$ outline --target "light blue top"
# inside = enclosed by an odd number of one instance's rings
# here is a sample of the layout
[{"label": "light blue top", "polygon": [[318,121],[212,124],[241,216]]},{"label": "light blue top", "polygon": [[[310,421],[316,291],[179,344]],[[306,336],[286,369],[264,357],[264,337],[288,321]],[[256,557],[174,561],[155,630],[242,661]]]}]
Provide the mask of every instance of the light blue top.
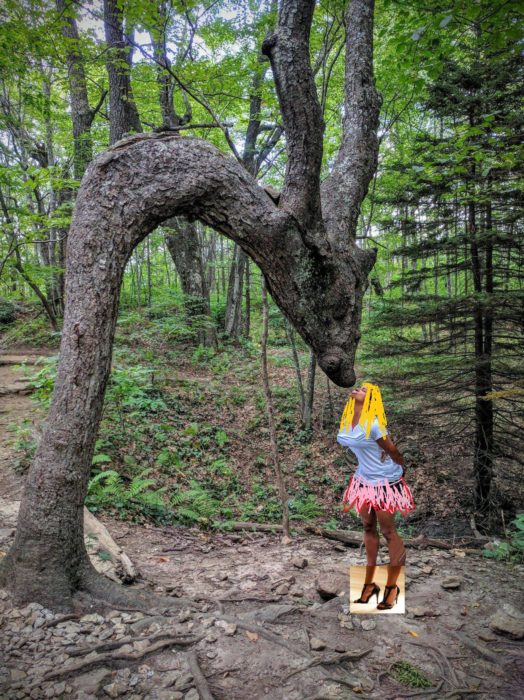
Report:
[{"label": "light blue top", "polygon": [[369,438],[366,438],[366,432],[358,422],[354,428],[349,427],[349,431],[338,431],[337,442],[349,450],[357,457],[358,467],[355,474],[364,478],[373,483],[377,483],[387,478],[388,482],[397,481],[402,475],[403,471],[402,466],[393,461],[387,453],[383,463],[380,458],[382,449],[375,440],[388,435],[387,427],[383,436],[381,432],[378,419],[374,418],[371,428]]}]

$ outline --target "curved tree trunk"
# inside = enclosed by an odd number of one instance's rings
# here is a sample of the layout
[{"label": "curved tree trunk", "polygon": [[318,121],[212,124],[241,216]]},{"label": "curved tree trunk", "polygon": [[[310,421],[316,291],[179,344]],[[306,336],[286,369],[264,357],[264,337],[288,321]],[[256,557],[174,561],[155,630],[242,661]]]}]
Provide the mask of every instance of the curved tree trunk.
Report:
[{"label": "curved tree trunk", "polygon": [[[205,140],[166,133],[155,135],[138,134],[121,141],[90,163],[82,182],[67,243],[66,302],[58,368],[50,410],[25,484],[14,544],[0,564],[0,584],[12,589],[18,602],[36,600],[54,610],[71,610],[73,592],[80,589],[113,602],[130,598],[123,590],[97,573],[89,561],[83,541],[83,508],[108,377],[123,273],[133,249],[160,224],[175,215],[199,220],[233,240],[259,265],[275,302],[316,354],[319,366],[338,386],[349,387],[355,383],[354,359],[360,331],[362,300],[377,251],[361,251],[347,233],[321,220],[319,178],[322,133],[307,48],[314,1],[284,0],[277,30],[266,46],[272,63],[288,141],[288,166],[285,185],[278,206],[242,165]],[[347,24],[371,44],[372,0],[352,0]],[[345,70],[353,73],[358,84],[369,81],[370,64],[353,58]],[[377,101],[358,103],[358,121],[377,120]],[[370,162],[374,158],[357,139],[353,163]],[[363,165],[361,186],[360,193],[365,193],[371,174]],[[331,193],[325,209],[328,213],[336,198]],[[351,139],[351,133],[345,137],[346,148]],[[351,221],[357,221],[352,208]]]}]

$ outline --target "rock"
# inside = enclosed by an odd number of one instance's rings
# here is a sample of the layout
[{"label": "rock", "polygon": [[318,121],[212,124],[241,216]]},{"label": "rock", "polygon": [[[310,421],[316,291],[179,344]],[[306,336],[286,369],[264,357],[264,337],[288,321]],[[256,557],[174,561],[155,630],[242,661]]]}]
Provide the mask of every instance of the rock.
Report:
[{"label": "rock", "polygon": [[524,636],[524,621],[520,618],[514,617],[502,610],[494,614],[488,621],[489,626],[498,634],[508,636],[513,639],[522,639]]},{"label": "rock", "polygon": [[11,682],[15,682],[20,681],[26,678],[27,676],[26,672],[20,669],[10,669],[10,674]]},{"label": "rock", "polygon": [[97,613],[91,613],[93,614],[88,614],[81,617],[79,621],[81,623],[90,623],[101,624],[105,622],[105,621],[104,617]]},{"label": "rock", "polygon": [[199,700],[199,696],[198,692],[195,688],[191,688],[184,696],[184,700]]},{"label": "rock", "polygon": [[134,646],[133,644],[125,644],[118,648],[119,653],[127,654],[131,654],[135,651]]},{"label": "rock", "polygon": [[127,689],[126,684],[116,681],[115,681],[103,687],[103,689],[107,695],[108,695],[112,698],[116,698],[126,693]]},{"label": "rock", "polygon": [[75,677],[70,681],[74,688],[88,695],[95,695],[100,691],[102,684],[112,676],[112,672],[110,669],[102,667]]},{"label": "rock", "polygon": [[441,613],[437,611],[432,611],[432,610],[419,607],[410,607],[408,610],[408,614],[410,614],[414,617],[429,617],[440,616]]},{"label": "rock", "polygon": [[294,597],[302,597],[304,596],[304,592],[303,590],[299,588],[293,587],[290,591],[290,595]]},{"label": "rock", "polygon": [[141,652],[145,651],[150,645],[148,641],[149,640],[138,640],[133,642],[133,646],[134,650]]},{"label": "rock", "polygon": [[366,631],[368,631],[372,630],[376,628],[376,622],[373,620],[367,619],[365,619],[361,621],[361,628]]},{"label": "rock", "polygon": [[189,689],[193,682],[193,675],[190,673],[182,673],[176,681],[174,686],[175,690],[179,690],[184,691]]},{"label": "rock", "polygon": [[310,640],[310,646],[311,650],[318,651],[320,651],[326,648],[326,643],[322,640],[316,637],[312,637]]},{"label": "rock", "polygon": [[[185,697],[182,692],[164,689],[160,689],[156,691],[154,696],[156,700],[181,700]],[[199,697],[197,694],[197,698]]]},{"label": "rock", "polygon": [[441,580],[440,584],[442,588],[449,589],[456,589],[460,587],[462,582],[461,578],[455,576],[451,576],[447,578],[442,580]]},{"label": "rock", "polygon": [[280,584],[274,591],[276,595],[286,595],[289,591],[290,587],[289,584]]},{"label": "rock", "polygon": [[335,574],[324,574],[315,580],[315,587],[320,596],[324,600],[329,600],[334,598],[345,592],[347,588],[347,582],[346,578]]},{"label": "rock", "polygon": [[168,688],[173,685],[174,685],[176,681],[180,675],[180,671],[170,671],[163,673],[160,679],[160,688]]},{"label": "rock", "polygon": [[291,562],[293,566],[297,568],[302,569],[306,568],[308,564],[308,560],[304,558],[296,558],[291,561]]}]

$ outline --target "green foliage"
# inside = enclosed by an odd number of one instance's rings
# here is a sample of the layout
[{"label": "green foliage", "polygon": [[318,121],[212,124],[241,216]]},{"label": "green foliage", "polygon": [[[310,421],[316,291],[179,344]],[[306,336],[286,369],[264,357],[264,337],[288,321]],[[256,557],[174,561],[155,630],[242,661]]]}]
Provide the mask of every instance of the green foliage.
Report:
[{"label": "green foliage", "polygon": [[508,541],[495,540],[493,543],[489,543],[483,550],[483,556],[500,560],[506,560],[518,563],[524,563],[524,512],[518,514],[511,524],[513,527],[510,531]]},{"label": "green foliage", "polygon": [[120,413],[126,412],[131,415],[152,414],[167,410],[167,407],[159,391],[152,383],[153,370],[148,367],[137,366],[131,367],[117,367],[113,368],[106,392],[106,401],[116,406]]},{"label": "green foliage", "polygon": [[219,502],[214,498],[195,480],[191,479],[188,488],[184,490],[178,489],[171,494],[170,501],[173,508],[175,518],[183,524],[188,525],[198,524],[204,527],[209,526],[211,518],[219,512],[220,506]]},{"label": "green foliage", "polygon": [[145,469],[137,475],[126,485],[121,475],[116,470],[108,470],[97,473],[90,479],[85,504],[90,511],[95,512],[103,509],[116,514],[125,521],[130,518],[134,520],[147,518],[164,520],[167,509],[166,499],[164,493],[167,487],[156,489],[150,488],[156,484],[155,479],[145,478],[150,473],[152,469]]},{"label": "green foliage", "polygon": [[288,504],[290,520],[298,520],[308,522],[322,515],[323,511],[321,506],[318,502],[316,495],[312,494],[308,494],[305,498],[294,498],[289,500]]},{"label": "green foliage", "polygon": [[0,297],[0,327],[12,323],[15,319],[15,313],[16,307],[10,300]]},{"label": "green foliage", "polygon": [[33,365],[29,366],[23,365],[26,376],[30,377],[30,380],[27,385],[33,390],[31,395],[33,399],[39,403],[43,408],[48,409],[50,405],[56,377],[58,364],[58,355],[45,358],[39,358],[36,365],[42,365],[41,369],[34,373]]},{"label": "green foliage", "polygon": [[406,661],[398,661],[393,664],[390,672],[393,678],[404,685],[417,688],[431,687],[432,683],[428,677],[424,673],[411,663]]},{"label": "green foliage", "polygon": [[25,473],[29,467],[36,451],[37,443],[35,439],[31,419],[25,418],[17,424],[13,423],[9,423],[7,427],[8,431],[14,433],[14,439],[8,443],[14,448],[15,456],[13,466],[16,471],[21,474]]}]

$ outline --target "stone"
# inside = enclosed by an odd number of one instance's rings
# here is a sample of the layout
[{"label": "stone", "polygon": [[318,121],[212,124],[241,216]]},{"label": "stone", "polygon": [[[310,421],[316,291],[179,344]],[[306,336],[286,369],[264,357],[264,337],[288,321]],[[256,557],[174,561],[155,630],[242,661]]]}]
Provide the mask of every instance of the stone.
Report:
[{"label": "stone", "polygon": [[199,700],[199,696],[198,692],[195,688],[191,688],[184,696],[184,700]]},{"label": "stone", "polygon": [[[184,694],[181,692],[168,689],[160,689],[156,691],[154,696],[156,700],[181,700],[184,698]],[[199,697],[197,694],[197,698]]]},{"label": "stone", "polygon": [[91,613],[93,614],[88,614],[81,617],[79,621],[81,624],[84,623],[90,623],[101,624],[105,622],[105,618],[99,614],[97,613]]},{"label": "stone", "polygon": [[315,580],[315,586],[318,593],[323,600],[330,600],[344,593],[347,587],[347,582],[346,577],[334,574],[324,574]]},{"label": "stone", "polygon": [[302,569],[306,568],[308,564],[308,560],[304,558],[296,558],[291,561],[292,565],[296,568]]},{"label": "stone", "polygon": [[440,585],[445,589],[456,589],[460,587],[462,582],[461,578],[454,576],[450,576],[445,579],[441,580]]},{"label": "stone", "polygon": [[168,688],[175,684],[180,675],[180,671],[170,671],[163,673],[160,679],[160,688]]},{"label": "stone", "polygon": [[189,689],[193,682],[193,675],[187,672],[180,675],[176,681],[174,686],[175,690],[179,690],[184,691]]},{"label": "stone", "polygon": [[361,621],[361,628],[366,631],[368,631],[372,630],[376,628],[376,622],[373,620],[367,619],[365,619]]},{"label": "stone", "polygon": [[125,684],[117,681],[115,681],[103,687],[104,692],[112,698],[116,698],[126,693],[127,689]]},{"label": "stone", "polygon": [[10,674],[11,682],[15,682],[20,681],[26,678],[27,676],[26,672],[20,669],[10,669]]},{"label": "stone", "polygon": [[108,668],[102,667],[75,677],[70,682],[74,688],[86,694],[95,695],[99,692],[104,682],[111,678],[113,672]]},{"label": "stone", "polygon": [[498,634],[504,635],[516,640],[524,638],[524,621],[520,618],[514,617],[502,610],[495,613],[488,621],[489,627]]},{"label": "stone", "polygon": [[311,650],[318,651],[320,651],[326,648],[326,643],[322,640],[316,637],[312,637],[310,640],[310,646]]}]

